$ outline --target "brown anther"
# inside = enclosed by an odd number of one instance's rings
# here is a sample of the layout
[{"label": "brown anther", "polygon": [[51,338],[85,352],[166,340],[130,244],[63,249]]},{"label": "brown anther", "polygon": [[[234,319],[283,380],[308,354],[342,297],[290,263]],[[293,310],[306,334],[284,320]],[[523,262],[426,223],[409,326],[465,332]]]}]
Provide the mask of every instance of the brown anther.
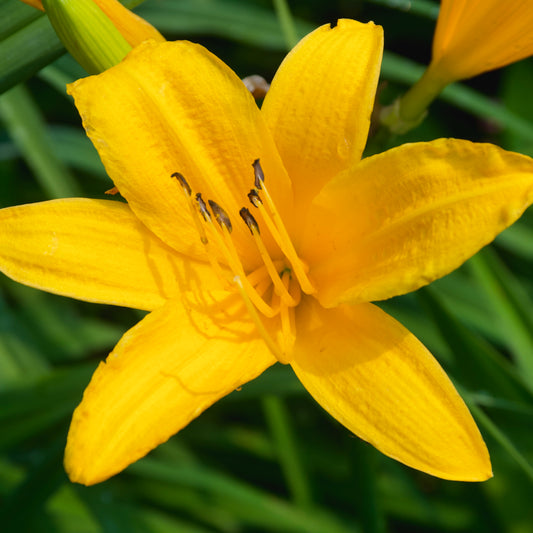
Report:
[{"label": "brown anther", "polygon": [[211,216],[203,199],[201,196],[201,193],[197,193],[195,196],[199,209],[200,212],[203,218],[206,222],[210,220]]},{"label": "brown anther", "polygon": [[250,230],[253,236],[254,232],[260,234],[258,223],[250,212],[246,206],[240,209],[239,213],[241,217],[244,221]]},{"label": "brown anther", "polygon": [[181,186],[187,194],[188,196],[192,196],[192,191],[188,183],[182,174],[178,172],[176,172],[171,175],[171,177],[176,178],[179,182]]},{"label": "brown anther", "polygon": [[259,158],[254,161],[252,165],[254,169],[254,175],[255,179],[254,183],[256,189],[262,189],[262,184],[265,180],[264,174],[261,166]]},{"label": "brown anther", "polygon": [[225,227],[231,233],[232,229],[232,225],[228,215],[222,207],[212,200],[207,200],[210,206],[216,221],[221,227]]},{"label": "brown anther", "polygon": [[247,196],[254,207],[260,207],[258,206],[262,204],[262,201],[257,190],[255,189],[251,189]]}]

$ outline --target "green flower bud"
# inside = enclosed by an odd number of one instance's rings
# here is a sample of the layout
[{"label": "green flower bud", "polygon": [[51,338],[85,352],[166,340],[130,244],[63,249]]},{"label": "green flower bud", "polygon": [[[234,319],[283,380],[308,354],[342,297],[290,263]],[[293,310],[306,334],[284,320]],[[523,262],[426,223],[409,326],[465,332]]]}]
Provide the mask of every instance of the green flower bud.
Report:
[{"label": "green flower bud", "polygon": [[97,5],[91,0],[43,0],[43,4],[50,21],[56,33],[67,49],[82,67],[90,74],[97,74],[119,63],[132,48],[111,21]]}]

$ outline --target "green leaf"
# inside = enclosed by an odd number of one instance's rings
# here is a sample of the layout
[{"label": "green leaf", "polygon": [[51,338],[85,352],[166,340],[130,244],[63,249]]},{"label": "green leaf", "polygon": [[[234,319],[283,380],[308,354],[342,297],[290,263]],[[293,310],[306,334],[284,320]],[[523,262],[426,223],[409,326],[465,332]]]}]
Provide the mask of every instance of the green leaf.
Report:
[{"label": "green leaf", "polygon": [[19,30],[35,20],[41,17],[42,13],[38,10],[20,2],[4,1],[0,3],[0,21],[2,22],[0,26],[0,41],[2,41]]},{"label": "green leaf", "polygon": [[35,174],[42,188],[50,198],[57,198],[81,195],[77,184],[66,167],[55,154],[46,133],[46,128],[44,120],[39,109],[33,100],[29,92],[22,86],[16,86],[0,96],[0,113],[11,136]]},{"label": "green leaf", "polygon": [[58,369],[37,380],[29,380],[16,388],[0,392],[0,426],[3,430],[0,434],[0,449],[8,449],[29,438],[49,429],[59,422],[68,420],[74,409],[81,399],[82,391],[88,383],[95,367],[95,363],[76,366],[72,366],[66,369]]},{"label": "green leaf", "polygon": [[[30,77],[42,68],[61,56],[64,52],[63,46],[55,34],[46,16],[42,15],[0,42],[0,56],[3,60],[0,64],[0,94]],[[25,9],[29,7],[20,3]]]},{"label": "green leaf", "polygon": [[[443,339],[448,345],[453,358],[450,365],[452,373],[470,390],[477,391],[490,391],[490,398],[494,398],[494,395],[511,400],[520,408],[520,402],[533,402],[533,395],[520,374],[512,364],[483,339],[465,327],[461,320],[451,313],[440,297],[438,292],[430,286],[419,290],[416,294],[440,331]],[[515,405],[509,402],[509,406]]]},{"label": "green leaf", "polygon": [[354,530],[345,526],[336,518],[316,508],[312,510],[301,510],[252,486],[215,471],[200,466],[176,465],[148,458],[134,464],[127,471],[141,478],[146,478],[187,487],[191,490],[198,490],[205,491],[221,505],[250,526],[257,527],[271,531],[295,532],[324,531],[331,533],[346,533]]},{"label": "green leaf", "polygon": [[[0,8],[0,15],[4,14],[1,18],[4,37],[0,41],[0,89],[0,94],[14,86],[24,81],[65,53],[65,48],[55,33],[46,15],[18,1],[10,0],[3,3],[11,5]],[[139,5],[143,0],[124,0],[122,3],[129,8]],[[6,20],[14,22],[5,25]]]},{"label": "green leaf", "polygon": [[512,352],[516,363],[522,373],[529,387],[533,390],[533,304],[516,279],[500,260],[492,249],[486,248],[471,259],[468,263],[480,284],[484,289],[487,302],[491,307],[494,326],[504,332],[507,345]]},{"label": "green leaf", "polygon": [[60,441],[56,439],[36,462],[35,466],[31,468],[23,482],[4,501],[0,509],[0,524],[2,524],[2,531],[15,533],[26,531],[26,527],[31,525],[30,531],[37,527],[42,531],[56,531],[55,528],[51,530],[44,526],[42,522],[46,503],[50,497],[66,480],[66,476],[63,470],[62,461],[64,443],[62,437]]}]

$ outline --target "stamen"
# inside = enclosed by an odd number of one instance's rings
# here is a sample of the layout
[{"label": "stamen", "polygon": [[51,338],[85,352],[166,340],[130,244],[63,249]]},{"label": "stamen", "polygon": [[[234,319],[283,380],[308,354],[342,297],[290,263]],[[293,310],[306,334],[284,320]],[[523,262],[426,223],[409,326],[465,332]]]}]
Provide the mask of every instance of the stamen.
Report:
[{"label": "stamen", "polygon": [[276,292],[285,306],[294,306],[296,303],[283,284],[270,256],[261,238],[258,224],[247,208],[242,208],[239,213],[249,228],[265,265],[272,281]]},{"label": "stamen", "polygon": [[232,225],[228,215],[224,209],[215,202],[211,200],[207,200],[209,204],[217,222],[221,227],[224,226],[231,234],[232,230]]},{"label": "stamen", "polygon": [[201,242],[206,246],[208,242],[204,227],[199,219],[197,210],[194,205],[191,197],[192,193],[191,189],[189,185],[185,179],[180,173],[176,172],[170,176],[176,178],[185,194],[194,223],[200,235]]},{"label": "stamen", "polygon": [[280,352],[279,348],[267,331],[251,300],[248,296],[248,292],[244,287],[242,281],[236,277],[235,282],[247,308],[258,331],[261,336],[274,356],[281,361],[283,356]]},{"label": "stamen", "polygon": [[253,206],[257,208],[262,202],[258,193],[256,189],[252,189],[247,195],[249,199]]},{"label": "stamen", "polygon": [[[290,262],[303,291],[308,294],[313,294],[316,290],[306,274],[308,270],[297,254],[286,229],[265,184],[265,177],[258,158],[253,163],[256,190],[248,195],[250,200],[254,206],[258,208],[274,238]],[[259,197],[259,190],[262,190],[266,201],[266,207]]]},{"label": "stamen", "polygon": [[207,222],[211,220],[211,216],[203,199],[201,195],[201,193],[197,193],[195,196],[196,201],[200,212],[205,222],[206,221]]},{"label": "stamen", "polygon": [[[282,354],[282,359],[279,359],[280,362],[285,364],[289,363],[288,357],[292,352],[296,336],[295,331],[294,311],[294,307],[282,306],[280,310],[281,332],[280,346]],[[282,276],[282,281],[287,291],[290,284],[290,275],[286,270]]]},{"label": "stamen", "polygon": [[217,215],[214,210],[213,213],[220,227],[220,231],[218,231],[210,215],[206,221],[211,229],[211,233],[219,248],[223,252],[229,267],[234,274],[233,282],[238,285],[242,286],[249,298],[261,313],[270,318],[271,318],[279,313],[279,309],[274,309],[265,302],[250,283],[245,273],[237,251],[231,237],[230,231],[231,225],[227,213],[219,206],[215,202],[209,201],[211,207],[211,202],[220,209],[216,212],[221,216],[217,219]]},{"label": "stamen", "polygon": [[[267,274],[267,277],[262,280],[258,283],[254,285],[254,287],[256,291],[259,295],[265,299],[264,296],[268,289],[272,288],[272,282],[269,276]],[[273,306],[271,300],[271,307],[276,308],[276,310],[278,306]]]},{"label": "stamen", "polygon": [[[300,304],[302,293],[302,291],[299,283],[289,283],[289,287],[288,291],[292,298],[294,299],[295,303],[295,307]],[[291,272],[287,269],[281,273],[282,280],[285,274],[289,274],[289,280],[291,277]]]},{"label": "stamen", "polygon": [[255,181],[254,182],[255,188],[261,190],[263,184],[265,180],[264,174],[262,168],[260,164],[260,160],[259,158],[255,160],[254,160],[253,164]]},{"label": "stamen", "polygon": [[[284,227],[280,228],[274,222],[262,203],[261,203],[258,208],[266,225],[280,248],[288,259],[299,282],[303,291],[307,294],[312,294],[317,291],[307,276],[308,267],[298,256]],[[284,234],[279,230],[282,229]]]},{"label": "stamen", "polygon": [[185,192],[188,196],[192,196],[192,191],[188,183],[182,174],[178,172],[174,172],[171,176],[177,179]]},{"label": "stamen", "polygon": [[250,231],[254,236],[254,232],[259,234],[260,232],[257,222],[253,216],[247,208],[243,207],[239,212],[240,215],[250,230]]},{"label": "stamen", "polygon": [[210,219],[210,215],[199,193],[195,197],[197,204],[194,204],[192,198],[192,191],[188,183],[181,173],[176,172],[170,176],[177,179],[181,186],[185,194],[194,223],[200,236],[200,239],[206,248],[206,254],[209,262],[223,286],[227,286],[229,282],[227,274],[222,269],[216,258],[216,254],[210,249],[211,247],[206,235],[205,228],[200,219],[198,212],[199,210],[205,221],[207,215]]},{"label": "stamen", "polygon": [[[265,279],[268,279],[270,284],[270,278],[267,270],[264,264],[259,267],[247,275],[247,277],[251,284],[255,286]],[[273,261],[276,271],[279,271],[283,265],[283,261],[279,260]]]},{"label": "stamen", "polygon": [[[290,317],[293,312],[288,310],[288,305],[296,301],[290,293],[277,271],[283,264],[279,261],[273,262],[268,253],[261,239],[258,224],[246,208],[247,216],[243,217],[259,247],[261,255],[266,259],[265,264],[246,276],[236,248],[231,237],[232,225],[229,216],[223,208],[212,200],[208,200],[211,213],[199,192],[194,195],[187,181],[179,172],[171,174],[179,183],[187,200],[194,222],[199,232],[201,240],[206,248],[208,258],[212,266],[223,282],[228,280],[228,271],[223,271],[214,254],[209,250],[214,244],[226,259],[227,265],[233,274],[232,282],[237,288],[259,333],[272,353],[278,360],[282,361],[286,355],[285,350],[281,351],[278,345],[268,332],[258,312],[270,318],[274,317],[282,312]],[[268,305],[263,298],[273,284],[278,301],[278,305]],[[282,318],[282,330],[285,331],[288,327],[283,325],[288,320]],[[285,332],[282,340],[288,338]],[[277,296],[278,290],[282,296]],[[209,233],[208,240],[206,229]]]}]

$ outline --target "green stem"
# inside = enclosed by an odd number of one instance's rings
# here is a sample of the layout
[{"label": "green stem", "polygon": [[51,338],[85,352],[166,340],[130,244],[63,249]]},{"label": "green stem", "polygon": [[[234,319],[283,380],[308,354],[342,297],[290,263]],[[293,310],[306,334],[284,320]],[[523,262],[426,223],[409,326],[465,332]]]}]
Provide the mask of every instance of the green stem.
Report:
[{"label": "green stem", "polygon": [[[533,124],[526,119],[513,113],[502,105],[490,98],[459,83],[452,83],[445,88],[440,95],[440,99],[483,119],[489,119],[526,140],[533,140]],[[409,85],[414,83],[423,76],[425,68],[417,63],[386,51],[383,56],[382,71],[383,77],[388,80]]]},{"label": "green stem", "polygon": [[295,46],[299,40],[293,18],[286,0],[273,0],[274,6],[284,37],[286,43],[289,50]]},{"label": "green stem", "polygon": [[420,78],[404,95],[399,98],[390,106],[383,109],[380,118],[381,122],[386,125],[391,132],[399,134],[406,133],[420,124],[427,114],[427,110],[430,104],[437,98],[448,83],[448,82],[436,76],[433,70],[427,68]]},{"label": "green stem", "polygon": [[0,115],[5,123],[10,135],[34,173],[41,187],[50,198],[57,198],[81,195],[80,191],[74,179],[61,161],[55,155],[53,147],[50,142],[44,121],[30,94],[24,86],[20,85],[9,90],[0,97]]},{"label": "green stem", "polygon": [[293,500],[296,505],[302,508],[311,508],[311,496],[307,479],[300,458],[293,433],[291,429],[289,418],[284,402],[276,396],[269,395],[264,397],[262,401],[265,414],[269,427],[275,441],[277,451],[281,466]]}]

